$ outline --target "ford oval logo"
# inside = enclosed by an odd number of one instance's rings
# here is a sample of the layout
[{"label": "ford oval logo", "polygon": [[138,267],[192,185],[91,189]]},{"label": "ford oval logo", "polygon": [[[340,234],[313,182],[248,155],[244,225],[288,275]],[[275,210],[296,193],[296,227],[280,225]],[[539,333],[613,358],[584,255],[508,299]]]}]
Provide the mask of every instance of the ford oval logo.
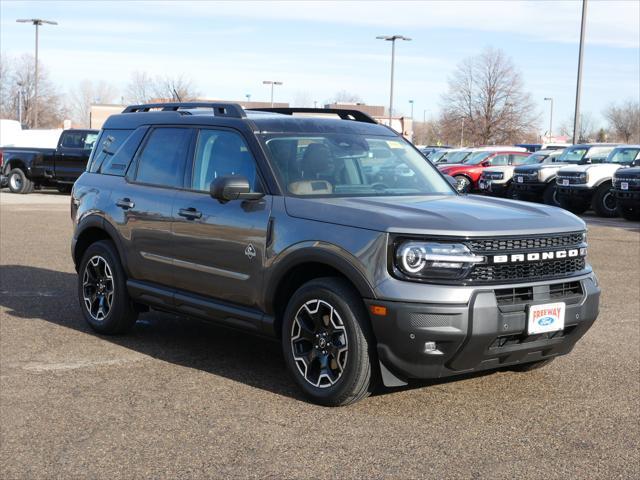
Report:
[{"label": "ford oval logo", "polygon": [[547,326],[552,325],[555,321],[555,319],[554,318],[550,316],[546,316],[539,319],[537,323],[541,326]]}]

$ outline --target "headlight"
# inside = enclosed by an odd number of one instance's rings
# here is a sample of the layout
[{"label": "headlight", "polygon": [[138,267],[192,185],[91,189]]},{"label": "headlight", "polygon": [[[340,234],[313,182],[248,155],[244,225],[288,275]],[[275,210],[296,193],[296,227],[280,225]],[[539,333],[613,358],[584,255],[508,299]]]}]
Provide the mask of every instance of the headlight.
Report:
[{"label": "headlight", "polygon": [[579,182],[582,183],[587,183],[588,178],[588,174],[585,172],[586,173],[581,173],[578,178]]},{"label": "headlight", "polygon": [[418,279],[456,279],[465,276],[473,265],[485,261],[484,257],[474,255],[464,244],[459,244],[413,241],[405,241],[396,247],[395,264],[398,270],[406,276]]}]

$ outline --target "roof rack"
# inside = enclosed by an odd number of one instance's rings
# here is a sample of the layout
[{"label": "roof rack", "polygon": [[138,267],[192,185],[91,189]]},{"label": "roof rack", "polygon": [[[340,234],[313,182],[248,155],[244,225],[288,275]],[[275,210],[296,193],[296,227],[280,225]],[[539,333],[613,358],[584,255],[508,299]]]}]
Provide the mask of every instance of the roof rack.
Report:
[{"label": "roof rack", "polygon": [[211,108],[215,116],[242,118],[247,117],[241,105],[235,103],[215,102],[174,102],[172,103],[153,103],[127,106],[122,113],[130,113],[149,112],[150,110],[171,111],[177,111],[186,109],[207,108]]},{"label": "roof rack", "polygon": [[334,114],[345,120],[377,124],[378,122],[372,117],[361,111],[353,109],[338,109],[320,108],[273,107],[269,108],[252,108],[246,110],[255,111],[270,112],[291,115],[295,113]]}]

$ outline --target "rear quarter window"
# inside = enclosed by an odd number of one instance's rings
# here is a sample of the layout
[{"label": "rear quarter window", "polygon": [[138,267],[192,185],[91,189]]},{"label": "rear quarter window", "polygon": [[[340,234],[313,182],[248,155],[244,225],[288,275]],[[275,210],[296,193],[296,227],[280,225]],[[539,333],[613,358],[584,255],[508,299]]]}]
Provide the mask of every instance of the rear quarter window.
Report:
[{"label": "rear quarter window", "polygon": [[105,160],[115,155],[124,142],[131,134],[134,131],[130,129],[122,130],[108,129],[101,132],[94,148],[86,170],[92,173],[98,172]]}]

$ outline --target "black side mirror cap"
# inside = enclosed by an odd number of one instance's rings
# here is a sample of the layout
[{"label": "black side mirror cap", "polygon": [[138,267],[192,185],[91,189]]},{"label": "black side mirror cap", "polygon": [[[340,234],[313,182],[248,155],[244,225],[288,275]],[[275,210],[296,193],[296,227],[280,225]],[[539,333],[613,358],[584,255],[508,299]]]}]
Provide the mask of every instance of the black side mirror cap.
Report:
[{"label": "black side mirror cap", "polygon": [[252,192],[247,178],[240,175],[233,175],[231,176],[223,176],[216,179],[211,183],[210,190],[211,196],[223,203],[234,200],[257,200],[263,197],[265,193],[257,192]]}]

